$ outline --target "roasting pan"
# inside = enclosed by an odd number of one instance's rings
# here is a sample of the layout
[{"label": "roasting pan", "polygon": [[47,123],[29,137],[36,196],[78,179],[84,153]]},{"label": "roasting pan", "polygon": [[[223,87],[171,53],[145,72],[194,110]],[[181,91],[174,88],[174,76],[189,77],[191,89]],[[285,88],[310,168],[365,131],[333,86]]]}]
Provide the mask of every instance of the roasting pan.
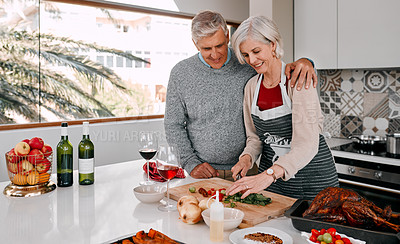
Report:
[{"label": "roasting pan", "polygon": [[[308,219],[301,216],[307,210],[310,205],[312,201],[308,200],[297,200],[292,206],[292,207],[285,212],[285,216],[291,219],[293,225],[296,229],[300,231],[311,232],[311,229],[316,229],[318,230],[323,228],[327,229],[331,227],[335,228],[337,232],[345,234],[352,237],[356,239],[362,240],[369,244],[400,244],[400,233],[395,233],[363,229],[361,228],[352,227],[340,224]],[[395,224],[399,224],[399,220],[391,220],[391,222]]]}]

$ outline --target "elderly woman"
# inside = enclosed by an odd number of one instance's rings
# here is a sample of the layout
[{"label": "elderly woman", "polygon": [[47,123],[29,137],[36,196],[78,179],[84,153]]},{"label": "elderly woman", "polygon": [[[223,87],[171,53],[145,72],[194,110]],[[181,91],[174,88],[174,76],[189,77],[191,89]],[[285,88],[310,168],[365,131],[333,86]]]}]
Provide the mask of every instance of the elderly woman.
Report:
[{"label": "elderly woman", "polygon": [[316,88],[297,90],[290,87],[284,72],[285,64],[280,60],[283,54],[281,37],[275,23],[271,20],[263,16],[249,17],[238,28],[232,37],[234,52],[241,63],[247,62],[258,74],[249,80],[245,88],[244,103],[244,119],[247,137],[246,146],[237,163],[232,169],[233,177],[239,175],[244,176],[261,154],[258,175],[244,177],[233,184],[226,192],[231,195],[240,191],[244,192],[242,198],[265,189],[280,194],[299,199],[313,199],[318,192],[329,186],[338,186],[338,180],[332,155],[321,133],[323,120]]}]

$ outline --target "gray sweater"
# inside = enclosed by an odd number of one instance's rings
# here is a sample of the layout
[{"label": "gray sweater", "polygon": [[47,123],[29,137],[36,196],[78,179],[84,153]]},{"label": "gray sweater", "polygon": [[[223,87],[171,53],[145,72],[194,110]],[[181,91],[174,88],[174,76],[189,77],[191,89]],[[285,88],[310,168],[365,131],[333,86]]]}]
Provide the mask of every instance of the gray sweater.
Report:
[{"label": "gray sweater", "polygon": [[165,118],[164,123],[167,140],[170,145],[177,145],[183,168],[189,173],[199,164],[206,162],[216,169],[229,169],[237,163],[239,157],[245,146],[246,138],[243,117],[243,100],[244,88],[248,80],[257,73],[249,66],[240,64],[234,54],[231,59],[224,67],[218,69],[210,68],[203,64],[197,54],[178,63],[171,71],[167,92]]}]

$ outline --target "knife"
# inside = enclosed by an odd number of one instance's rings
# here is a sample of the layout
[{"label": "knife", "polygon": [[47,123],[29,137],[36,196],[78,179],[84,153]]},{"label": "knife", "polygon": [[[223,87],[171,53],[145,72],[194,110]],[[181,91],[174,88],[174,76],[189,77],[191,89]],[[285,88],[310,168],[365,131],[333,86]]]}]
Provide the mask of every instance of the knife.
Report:
[{"label": "knife", "polygon": [[236,181],[242,178],[240,174],[240,171],[236,176]]}]

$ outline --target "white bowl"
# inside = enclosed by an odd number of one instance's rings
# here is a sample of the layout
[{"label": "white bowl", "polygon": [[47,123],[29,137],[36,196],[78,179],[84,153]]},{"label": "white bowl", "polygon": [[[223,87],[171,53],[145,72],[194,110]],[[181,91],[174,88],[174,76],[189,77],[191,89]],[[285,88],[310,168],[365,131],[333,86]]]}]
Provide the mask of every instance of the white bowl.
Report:
[{"label": "white bowl", "polygon": [[164,198],[166,191],[166,187],[162,186],[164,185],[154,184],[156,185],[142,185],[134,188],[133,191],[137,199],[144,203],[154,203],[158,202]]},{"label": "white bowl", "polygon": [[[231,230],[239,226],[242,221],[244,217],[244,213],[241,210],[232,208],[224,208],[224,231]],[[204,221],[209,227],[210,225],[210,209],[206,209],[201,213]]]}]

